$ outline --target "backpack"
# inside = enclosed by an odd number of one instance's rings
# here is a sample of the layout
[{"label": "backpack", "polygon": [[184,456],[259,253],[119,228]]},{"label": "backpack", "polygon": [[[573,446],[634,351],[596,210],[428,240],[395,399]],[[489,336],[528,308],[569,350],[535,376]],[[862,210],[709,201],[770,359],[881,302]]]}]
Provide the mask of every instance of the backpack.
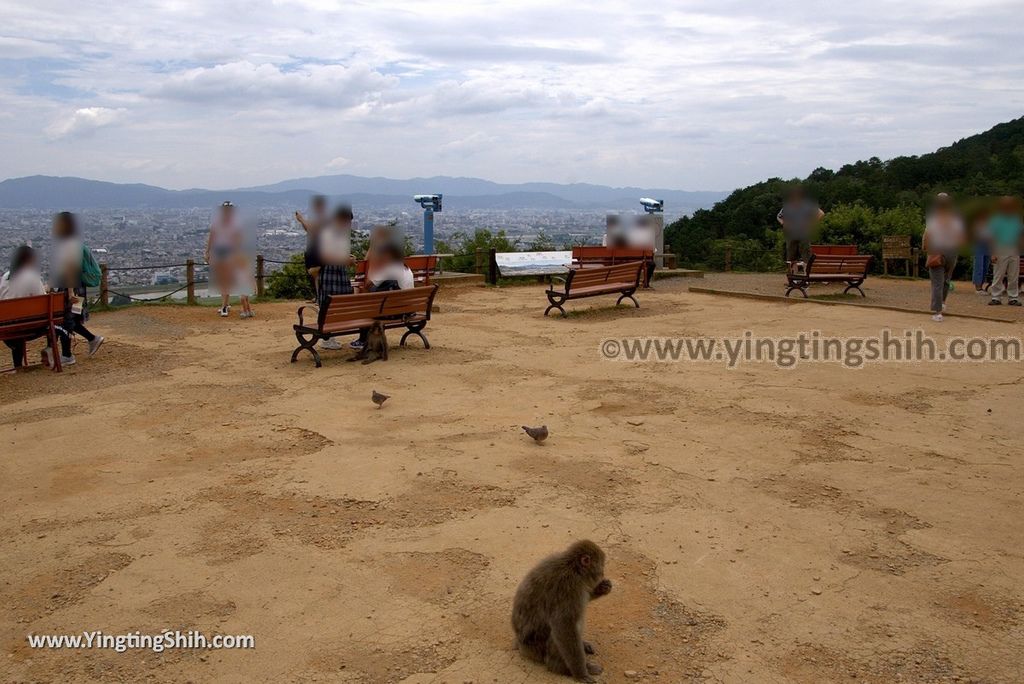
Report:
[{"label": "backpack", "polygon": [[101,283],[101,269],[99,265],[88,246],[83,245],[81,276],[82,284],[88,287],[98,287]]}]

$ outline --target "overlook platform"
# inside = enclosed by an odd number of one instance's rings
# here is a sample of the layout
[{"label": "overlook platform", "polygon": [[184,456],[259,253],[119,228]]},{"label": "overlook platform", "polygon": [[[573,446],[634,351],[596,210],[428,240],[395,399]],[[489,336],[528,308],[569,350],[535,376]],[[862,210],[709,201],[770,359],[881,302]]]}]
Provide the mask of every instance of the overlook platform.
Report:
[{"label": "overlook platform", "polygon": [[[539,558],[585,536],[605,547],[613,592],[591,605],[586,629],[608,682],[1013,681],[1024,668],[1019,639],[1024,617],[1023,463],[1020,457],[1020,364],[889,364],[851,370],[823,362],[785,371],[770,364],[612,362],[602,359],[602,340],[658,336],[784,336],[811,329],[842,337],[878,334],[881,326],[967,336],[1007,334],[1007,323],[950,319],[938,326],[924,316],[851,307],[796,306],[686,292],[685,280],[638,293],[640,310],[591,299],[569,305],[569,318],[543,317],[543,287],[442,288],[427,351],[415,343],[368,367],[343,361],[350,352],[325,352],[322,370],[306,358],[289,364],[295,303],[261,304],[254,320],[220,319],[212,307],[145,306],[94,315],[89,326],[109,339],[99,354],[55,375],[42,369],[0,377],[0,527],[0,680],[104,681],[565,682],[522,660],[512,647],[508,612],[517,582]],[[96,630],[111,634],[172,629],[255,635],[255,650],[32,651],[24,635]],[[521,433],[520,424],[548,424],[552,437],[539,447]],[[373,388],[393,396],[380,411],[368,399]]]}]

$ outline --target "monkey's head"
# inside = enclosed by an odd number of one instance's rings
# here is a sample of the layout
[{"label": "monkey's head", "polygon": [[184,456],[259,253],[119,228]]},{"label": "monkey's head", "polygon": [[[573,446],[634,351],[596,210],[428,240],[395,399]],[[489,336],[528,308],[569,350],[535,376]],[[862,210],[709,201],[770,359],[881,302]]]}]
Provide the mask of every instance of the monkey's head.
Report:
[{"label": "monkey's head", "polygon": [[590,591],[604,580],[605,553],[594,542],[587,540],[580,540],[570,546],[566,553],[566,558],[571,564],[573,569],[587,584]]}]

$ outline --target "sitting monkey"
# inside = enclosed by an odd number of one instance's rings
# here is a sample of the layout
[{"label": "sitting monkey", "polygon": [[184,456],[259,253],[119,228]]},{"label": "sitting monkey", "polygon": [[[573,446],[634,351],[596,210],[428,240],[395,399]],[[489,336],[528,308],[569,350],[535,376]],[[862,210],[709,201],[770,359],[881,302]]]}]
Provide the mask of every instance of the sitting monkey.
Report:
[{"label": "sitting monkey", "polygon": [[573,543],[567,550],[544,559],[526,575],[516,591],[513,607],[512,622],[518,646],[522,654],[530,659],[544,664],[552,672],[571,676],[579,681],[594,682],[592,675],[598,674],[603,670],[599,665],[587,662],[586,655],[594,653],[593,647],[582,639],[582,632],[586,609],[589,601],[609,593],[613,584],[604,577],[605,554],[594,542],[584,540]]},{"label": "sitting monkey", "polygon": [[348,360],[353,361],[362,360],[364,365],[371,363],[379,359],[384,361],[388,360],[388,346],[384,324],[380,321],[374,321],[367,333],[364,346],[358,352],[355,356]]}]

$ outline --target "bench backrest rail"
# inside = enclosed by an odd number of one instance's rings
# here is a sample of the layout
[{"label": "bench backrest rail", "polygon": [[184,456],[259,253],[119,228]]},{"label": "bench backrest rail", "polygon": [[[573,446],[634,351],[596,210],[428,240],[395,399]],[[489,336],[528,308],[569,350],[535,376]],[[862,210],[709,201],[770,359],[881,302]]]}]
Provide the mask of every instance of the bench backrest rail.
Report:
[{"label": "bench backrest rail", "polygon": [[319,310],[318,325],[320,330],[335,329],[349,322],[353,321],[408,314],[418,314],[429,318],[432,304],[438,285],[416,286],[410,289],[332,296],[327,306]]},{"label": "bench backrest rail", "polygon": [[44,295],[0,300],[0,339],[16,339],[24,334],[63,320],[66,293],[50,293]]},{"label": "bench backrest rail", "polygon": [[644,263],[640,261],[633,261],[613,266],[571,269],[566,280],[566,293],[571,292],[572,289],[603,285],[607,283],[628,283],[638,286],[641,271]]}]

